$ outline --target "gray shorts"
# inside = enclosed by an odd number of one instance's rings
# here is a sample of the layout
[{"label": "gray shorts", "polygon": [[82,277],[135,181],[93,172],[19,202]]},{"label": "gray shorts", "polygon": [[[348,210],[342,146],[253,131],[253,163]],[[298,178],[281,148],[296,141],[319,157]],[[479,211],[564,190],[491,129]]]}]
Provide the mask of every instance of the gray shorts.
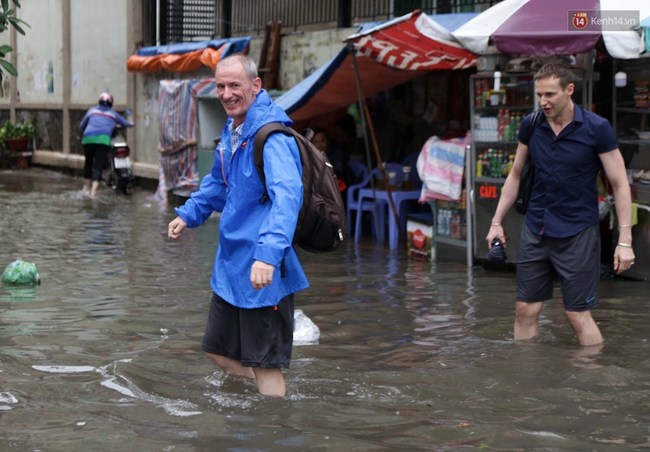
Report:
[{"label": "gray shorts", "polygon": [[564,304],[566,311],[583,311],[595,308],[599,305],[598,290],[600,278],[600,237],[598,224],[592,225],[574,236],[565,238],[546,237],[535,234],[524,224],[521,235],[516,267],[517,289],[517,301],[528,302],[538,302],[552,299],[554,277],[558,275]]}]

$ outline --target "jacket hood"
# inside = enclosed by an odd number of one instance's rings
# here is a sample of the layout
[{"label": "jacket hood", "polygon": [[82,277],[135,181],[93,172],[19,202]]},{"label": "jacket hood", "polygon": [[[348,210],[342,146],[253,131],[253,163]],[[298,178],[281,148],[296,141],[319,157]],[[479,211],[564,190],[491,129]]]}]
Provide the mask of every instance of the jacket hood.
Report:
[{"label": "jacket hood", "polygon": [[[266,90],[262,89],[257,95],[255,100],[251,105],[246,115],[242,136],[247,137],[253,136],[260,128],[269,123],[274,122],[279,122],[287,126],[291,126],[293,122],[283,110],[273,102]],[[228,124],[233,120],[230,118]]]}]

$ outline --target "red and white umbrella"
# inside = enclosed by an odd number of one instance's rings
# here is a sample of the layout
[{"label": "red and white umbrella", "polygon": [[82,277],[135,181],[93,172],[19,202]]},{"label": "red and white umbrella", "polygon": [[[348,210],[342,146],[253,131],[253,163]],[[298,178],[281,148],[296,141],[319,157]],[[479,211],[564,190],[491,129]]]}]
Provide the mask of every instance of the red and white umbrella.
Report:
[{"label": "red and white umbrella", "polygon": [[477,60],[477,55],[465,49],[449,31],[421,11],[417,10],[410,13],[360,33],[347,37],[346,41],[353,42],[357,52],[381,64],[401,70],[428,70],[451,69],[464,69],[476,66]]},{"label": "red and white umbrella", "polygon": [[[650,15],[650,0],[505,0],[488,9],[456,30],[451,33],[465,48],[479,55],[487,55],[489,43],[493,43],[498,51],[506,54],[541,55],[572,54],[588,52],[594,48],[601,37],[608,52],[612,57],[625,59],[637,58],[644,49],[643,37],[638,30],[638,21]],[[606,18],[610,22],[602,25],[591,18]],[[633,24],[630,18],[636,18],[637,23]]]}]

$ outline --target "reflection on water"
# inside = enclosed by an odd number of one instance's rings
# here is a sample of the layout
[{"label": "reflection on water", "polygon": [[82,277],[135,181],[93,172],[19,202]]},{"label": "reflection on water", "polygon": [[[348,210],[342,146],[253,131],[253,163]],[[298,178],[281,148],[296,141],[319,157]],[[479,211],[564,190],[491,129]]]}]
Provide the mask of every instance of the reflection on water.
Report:
[{"label": "reflection on water", "polygon": [[0,295],[0,437],[7,450],[217,450],[240,451],[300,450],[644,450],[649,448],[650,347],[645,332],[649,311],[646,284],[618,279],[601,284],[601,308],[594,312],[606,338],[604,347],[580,348],[565,318],[558,292],[542,311],[540,340],[516,344],[512,338],[514,275],[471,271],[461,265],[415,261],[370,240],[329,255],[300,254],[312,286],[296,297],[296,305],[321,329],[317,344],[295,346],[291,369],[285,373],[289,396],[280,400],[259,396],[254,383],[224,375],[203,356],[200,345],[211,295],[208,283],[215,251],[217,221],[212,219],[177,242],[166,240],[166,224],[175,216],[171,206],[157,204],[143,189],[126,198],[103,190],[95,201],[81,195],[80,179],[36,168],[20,172],[0,171],[0,268],[19,258],[37,264],[43,284],[33,287],[1,286]]}]

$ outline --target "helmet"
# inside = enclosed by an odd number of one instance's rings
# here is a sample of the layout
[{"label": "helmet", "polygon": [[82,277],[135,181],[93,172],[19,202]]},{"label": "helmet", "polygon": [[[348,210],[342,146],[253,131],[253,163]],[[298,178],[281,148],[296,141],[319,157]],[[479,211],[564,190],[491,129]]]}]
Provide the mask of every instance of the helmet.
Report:
[{"label": "helmet", "polygon": [[113,97],[110,93],[105,92],[99,95],[99,105],[102,105],[110,108],[113,104]]}]

